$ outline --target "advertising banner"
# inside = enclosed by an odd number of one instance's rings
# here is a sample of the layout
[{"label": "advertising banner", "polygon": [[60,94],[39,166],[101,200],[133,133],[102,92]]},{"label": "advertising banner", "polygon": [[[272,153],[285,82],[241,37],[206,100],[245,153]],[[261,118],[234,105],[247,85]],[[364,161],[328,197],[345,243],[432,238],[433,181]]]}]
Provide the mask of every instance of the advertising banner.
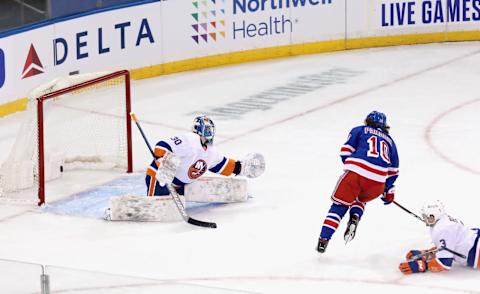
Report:
[{"label": "advertising banner", "polygon": [[71,74],[136,68],[163,63],[163,56],[161,46],[162,33],[160,19],[160,2],[138,6],[134,6],[80,17],[62,21],[20,33],[0,38],[0,105],[26,96],[30,90],[57,77]]},{"label": "advertising banner", "polygon": [[[70,74],[125,69],[136,70],[139,78],[154,76],[164,73],[242,61],[353,48],[446,41],[450,39],[463,40],[480,39],[480,0],[183,0],[179,1],[157,1],[108,10],[91,12],[73,17],[53,20],[49,23],[0,38],[0,106],[24,97],[33,88],[54,78]],[[449,33],[456,34],[454,39]]]}]

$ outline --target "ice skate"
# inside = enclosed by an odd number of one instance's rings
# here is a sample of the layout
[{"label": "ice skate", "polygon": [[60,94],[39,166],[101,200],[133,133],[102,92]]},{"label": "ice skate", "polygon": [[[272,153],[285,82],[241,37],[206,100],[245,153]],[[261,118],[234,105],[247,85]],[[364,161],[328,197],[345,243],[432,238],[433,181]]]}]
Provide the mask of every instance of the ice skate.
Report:
[{"label": "ice skate", "polygon": [[317,247],[317,251],[320,253],[324,253],[325,252],[328,245],[329,240],[324,238],[319,238]]},{"label": "ice skate", "polygon": [[359,217],[357,214],[353,214],[355,215],[351,215],[348,223],[347,228],[344,234],[344,238],[346,243],[347,243],[354,239],[360,218]]}]

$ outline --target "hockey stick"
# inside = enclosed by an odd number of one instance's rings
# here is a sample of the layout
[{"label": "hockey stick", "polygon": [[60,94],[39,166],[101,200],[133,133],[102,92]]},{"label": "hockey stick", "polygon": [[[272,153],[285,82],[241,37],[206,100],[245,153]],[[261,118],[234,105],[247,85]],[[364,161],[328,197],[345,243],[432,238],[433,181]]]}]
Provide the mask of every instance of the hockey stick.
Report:
[{"label": "hockey stick", "polygon": [[443,249],[441,248],[433,248],[435,249],[430,249],[420,253],[413,256],[408,259],[408,262],[420,260],[422,257],[427,256],[431,254],[434,254]]},{"label": "hockey stick", "polygon": [[[211,228],[215,228],[217,227],[216,223],[203,221],[192,218],[188,215],[179,195],[176,190],[171,183],[167,183],[166,187],[169,191],[182,217],[187,223],[198,226]],[[131,118],[137,126],[145,142],[150,151],[151,155],[155,158],[154,152],[140,124],[137,119],[136,115],[132,111],[130,114]]]},{"label": "hockey stick", "polygon": [[440,248],[451,253],[461,258],[465,259],[467,258],[466,256],[455,251],[443,246],[443,247]]},{"label": "hockey stick", "polygon": [[421,217],[414,213],[409,210],[401,205],[395,201],[393,201],[393,203],[406,212],[410,214],[423,222],[425,221],[421,218]]},{"label": "hockey stick", "polygon": [[[412,212],[395,201],[393,201],[393,203],[403,210],[415,217],[424,223],[426,222],[421,217],[416,214]],[[466,258],[466,256],[462,254],[450,249],[446,247],[442,246],[441,248],[434,252],[436,252],[441,250],[445,250],[461,258]]]},{"label": "hockey stick", "polygon": [[442,250],[448,251],[449,252],[461,258],[466,259],[466,256],[450,249],[446,247],[441,247],[439,248],[431,249],[416,255],[412,256],[408,261],[415,261],[420,259],[424,256],[426,256],[430,254],[434,254]]}]

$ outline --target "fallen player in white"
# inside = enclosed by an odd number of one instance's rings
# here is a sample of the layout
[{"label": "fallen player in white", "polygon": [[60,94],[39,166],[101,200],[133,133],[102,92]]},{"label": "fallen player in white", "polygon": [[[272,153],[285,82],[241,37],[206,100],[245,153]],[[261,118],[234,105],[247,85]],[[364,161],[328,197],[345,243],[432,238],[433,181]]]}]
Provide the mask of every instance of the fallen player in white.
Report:
[{"label": "fallen player in white", "polygon": [[442,272],[450,270],[454,261],[462,265],[476,269],[480,269],[480,228],[471,229],[467,227],[460,221],[452,217],[445,213],[443,205],[439,200],[434,203],[429,203],[424,205],[421,211],[422,217],[426,225],[430,227],[431,239],[435,246],[428,250],[410,250],[406,256],[407,261],[400,264],[399,269],[405,274],[428,272]]}]

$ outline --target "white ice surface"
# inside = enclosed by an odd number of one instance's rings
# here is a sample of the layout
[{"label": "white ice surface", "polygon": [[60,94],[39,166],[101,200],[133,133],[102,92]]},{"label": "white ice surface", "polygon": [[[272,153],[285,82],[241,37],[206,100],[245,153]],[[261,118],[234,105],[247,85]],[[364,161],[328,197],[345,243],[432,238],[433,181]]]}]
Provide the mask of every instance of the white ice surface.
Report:
[{"label": "white ice surface", "polygon": [[[322,257],[314,250],[324,218],[331,203],[330,195],[342,170],[338,153],[351,127],[361,124],[368,111],[379,110],[386,113],[400,153],[400,176],[397,182],[397,201],[416,212],[424,201],[438,199],[443,201],[448,211],[472,227],[479,227],[480,193],[476,185],[480,177],[480,158],[477,151],[480,140],[480,42],[408,46],[351,51],[274,60],[177,74],[133,82],[133,110],[137,113],[152,144],[161,138],[189,130],[194,113],[227,105],[296,80],[301,76],[320,74],[339,68],[356,71],[358,75],[275,104],[266,110],[254,110],[232,119],[212,116],[217,126],[216,146],[226,157],[239,158],[250,151],[264,153],[268,168],[263,176],[249,182],[252,199],[245,203],[222,205],[189,206],[189,211],[194,218],[218,222],[217,230],[199,228],[183,223],[108,223],[99,218],[113,189],[107,186],[53,203],[43,209],[2,204],[0,208],[0,258],[50,265],[52,288],[71,293],[160,293],[160,289],[168,293],[386,293],[480,293],[480,272],[455,265],[450,273],[404,276],[397,268],[409,249],[429,248],[430,243],[426,228],[419,221],[393,205],[385,206],[379,199],[369,203],[355,239],[346,246],[343,241],[345,219]],[[38,293],[39,278],[35,267],[0,261],[0,293]],[[149,161],[149,154],[138,132],[134,127],[134,175],[119,181],[126,191],[141,192],[145,185],[142,173]],[[0,161],[8,154],[23,115],[19,113],[0,119]],[[143,278],[121,279],[107,274],[112,274]]]}]

